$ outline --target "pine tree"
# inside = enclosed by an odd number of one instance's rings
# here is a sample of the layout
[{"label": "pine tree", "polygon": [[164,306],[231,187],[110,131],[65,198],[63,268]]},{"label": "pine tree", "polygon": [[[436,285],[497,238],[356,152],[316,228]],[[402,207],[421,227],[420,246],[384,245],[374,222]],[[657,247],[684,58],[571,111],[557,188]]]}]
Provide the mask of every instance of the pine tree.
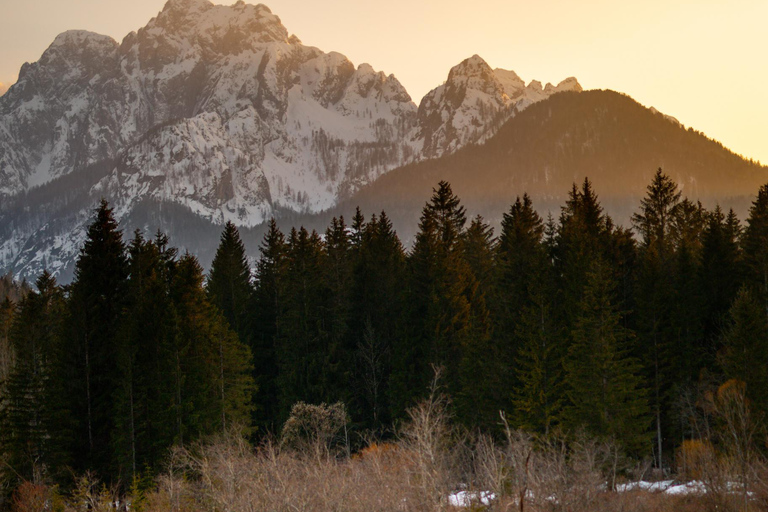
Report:
[{"label": "pine tree", "polygon": [[565,379],[569,404],[564,412],[566,424],[573,428],[583,427],[594,435],[614,439],[626,449],[637,454],[647,451],[648,406],[641,378],[637,375],[641,367],[638,361],[631,356],[630,345],[633,333],[622,326],[622,313],[615,305],[615,282],[608,267],[597,260],[588,272],[582,300],[578,303],[578,310],[572,333],[572,344],[564,361]]},{"label": "pine tree", "polygon": [[248,307],[252,293],[250,269],[247,260],[244,246],[241,240],[237,227],[231,222],[227,222],[221,235],[220,242],[213,260],[206,288],[209,299],[223,314],[231,329],[235,331],[243,343],[249,343],[251,335],[247,318]]},{"label": "pine tree", "polygon": [[73,462],[75,471],[94,470],[104,478],[114,475],[114,465],[111,457],[112,437],[114,430],[114,413],[113,400],[118,384],[116,372],[117,364],[117,329],[122,311],[126,288],[128,270],[124,242],[111,208],[103,199],[87,232],[86,239],[75,265],[75,276],[69,296],[65,340],[69,349],[70,364],[64,365],[71,371],[65,380],[70,387],[66,395],[71,416],[76,423],[74,430]]}]

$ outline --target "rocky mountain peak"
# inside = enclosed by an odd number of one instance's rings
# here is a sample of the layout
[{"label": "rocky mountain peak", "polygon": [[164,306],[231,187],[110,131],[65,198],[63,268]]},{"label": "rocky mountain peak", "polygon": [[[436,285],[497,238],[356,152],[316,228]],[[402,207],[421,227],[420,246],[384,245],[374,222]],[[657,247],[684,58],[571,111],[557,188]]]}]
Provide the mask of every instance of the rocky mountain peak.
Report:
[{"label": "rocky mountain peak", "polygon": [[418,113],[419,127],[418,140],[423,143],[422,152],[429,158],[452,152],[465,145],[483,141],[495,132],[504,121],[531,104],[544,99],[558,92],[569,90],[581,91],[581,87],[574,78],[565,79],[556,87],[549,84],[544,88],[539,81],[533,80],[527,85],[514,71],[497,68],[493,69],[479,55],[473,55],[452,68],[445,83],[427,94],[420,104]]},{"label": "rocky mountain peak", "polygon": [[250,4],[240,1],[231,6],[216,5],[206,0],[169,0],[163,9],[142,31],[146,31],[148,35],[171,37],[190,45],[203,45],[206,49],[226,54],[235,54],[258,43],[279,42],[289,42],[289,34],[277,16],[264,4]]}]

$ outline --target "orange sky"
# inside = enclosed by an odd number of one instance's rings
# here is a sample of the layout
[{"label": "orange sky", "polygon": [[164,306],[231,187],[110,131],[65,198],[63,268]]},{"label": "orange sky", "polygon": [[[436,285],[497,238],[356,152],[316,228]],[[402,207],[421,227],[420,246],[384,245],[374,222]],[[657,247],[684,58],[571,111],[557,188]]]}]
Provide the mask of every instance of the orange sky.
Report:
[{"label": "orange sky", "polygon": [[[304,43],[347,55],[354,63],[369,62],[377,69],[395,74],[417,102],[428,90],[444,81],[451,66],[473,54],[479,54],[492,66],[515,70],[526,82],[532,79],[555,83],[568,76],[576,76],[585,88],[609,88],[629,94],[644,105],[653,106],[716,139],[736,152],[768,164],[768,26],[768,0],[580,0],[551,0],[544,2],[508,0],[389,0],[381,3],[356,0],[269,0],[265,2]],[[32,2],[0,0],[0,83],[13,83],[23,61],[35,61],[58,33],[68,29],[87,29],[119,39],[142,26],[162,8],[164,0],[36,0]]]}]

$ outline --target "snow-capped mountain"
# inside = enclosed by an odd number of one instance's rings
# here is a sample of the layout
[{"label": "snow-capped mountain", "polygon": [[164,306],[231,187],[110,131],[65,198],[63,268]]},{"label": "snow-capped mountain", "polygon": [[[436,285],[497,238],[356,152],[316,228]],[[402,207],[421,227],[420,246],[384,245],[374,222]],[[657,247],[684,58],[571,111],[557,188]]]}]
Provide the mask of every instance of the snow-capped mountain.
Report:
[{"label": "snow-capped mountain", "polygon": [[60,35],[37,63],[24,66],[17,83],[3,99],[0,114],[2,154],[0,192],[10,195],[44,183],[84,165],[120,156],[122,165],[100,187],[119,182],[121,189],[111,191],[122,200],[134,200],[143,195],[177,201],[216,221],[231,219],[245,226],[260,223],[277,206],[295,210],[315,211],[332,205],[339,194],[370,181],[408,156],[403,140],[413,124],[417,108],[397,80],[363,64],[357,68],[343,56],[300,44],[265,6],[238,3],[230,7],[213,5],[206,0],[170,0],[161,13],[142,29],[127,36],[120,45],[109,38],[85,32],[68,32]]},{"label": "snow-capped mountain", "polygon": [[543,89],[540,82],[534,80],[527,85],[513,70],[493,69],[479,56],[475,55],[451,69],[446,82],[430,92],[423,98],[418,110],[418,128],[417,137],[423,157],[436,157],[451,153],[468,144],[482,141],[496,132],[501,125],[517,112],[558,92],[583,90],[574,77],[565,79],[556,86],[548,83]]},{"label": "snow-capped mountain", "polygon": [[406,163],[440,156],[491,136],[507,118],[529,105],[562,90],[581,90],[574,78],[544,89],[539,82],[524,83],[513,71],[493,70],[477,55],[451,69],[447,82],[429,93],[418,108],[398,80],[363,63],[356,67],[344,56],[302,44],[266,6],[238,2],[231,6],[215,5],[207,0],[171,0],[147,25],[118,43],[109,37],[83,31],[69,31],[58,36],[37,62],[23,65],[18,80],[0,100],[0,199],[0,269],[31,275],[46,267],[61,269],[69,266],[83,237],[90,207],[102,196],[111,201],[120,219],[127,220],[139,205],[148,202],[180,205],[209,223],[218,224],[230,220],[243,227],[254,226],[281,212],[315,213],[331,207],[385,173]]}]

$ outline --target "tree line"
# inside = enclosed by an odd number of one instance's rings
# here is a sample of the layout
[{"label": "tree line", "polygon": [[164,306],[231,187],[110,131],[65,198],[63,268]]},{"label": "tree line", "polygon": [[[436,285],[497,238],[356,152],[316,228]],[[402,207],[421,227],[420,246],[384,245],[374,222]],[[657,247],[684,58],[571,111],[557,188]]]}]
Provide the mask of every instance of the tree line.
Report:
[{"label": "tree line", "polygon": [[510,424],[536,434],[576,431],[615,441],[630,457],[652,456],[659,467],[672,465],[675,449],[700,435],[691,401],[730,381],[745,392],[753,418],[763,418],[768,408],[768,185],[761,187],[744,226],[732,211],[708,210],[682,196],[675,183],[659,169],[633,218],[633,231],[616,225],[602,208],[589,180],[573,187],[558,217],[541,218],[527,194],[517,199],[504,215],[498,235],[482,217],[470,218],[447,182],[440,182],[423,208],[414,245],[406,251],[385,212],[365,218],[359,209],[349,224],[335,217],[323,235],[299,227],[284,235],[271,220],[254,265],[250,264],[236,227],[228,222],[207,277],[195,257],[177,252],[161,232],[149,240],[139,231],[126,243],[106,201],[98,207],[77,261],[74,282],[62,288],[47,271],[38,278],[35,291],[0,306],[0,354],[9,362],[0,368],[0,446],[6,490],[22,481],[66,483],[74,475],[92,471],[106,480],[128,485],[141,475],[155,475],[173,445],[185,446],[236,424],[255,439],[280,429],[295,403],[345,403],[354,430],[385,438],[410,407],[427,393],[436,367],[440,367],[453,418],[467,427],[500,434],[500,410]]}]

